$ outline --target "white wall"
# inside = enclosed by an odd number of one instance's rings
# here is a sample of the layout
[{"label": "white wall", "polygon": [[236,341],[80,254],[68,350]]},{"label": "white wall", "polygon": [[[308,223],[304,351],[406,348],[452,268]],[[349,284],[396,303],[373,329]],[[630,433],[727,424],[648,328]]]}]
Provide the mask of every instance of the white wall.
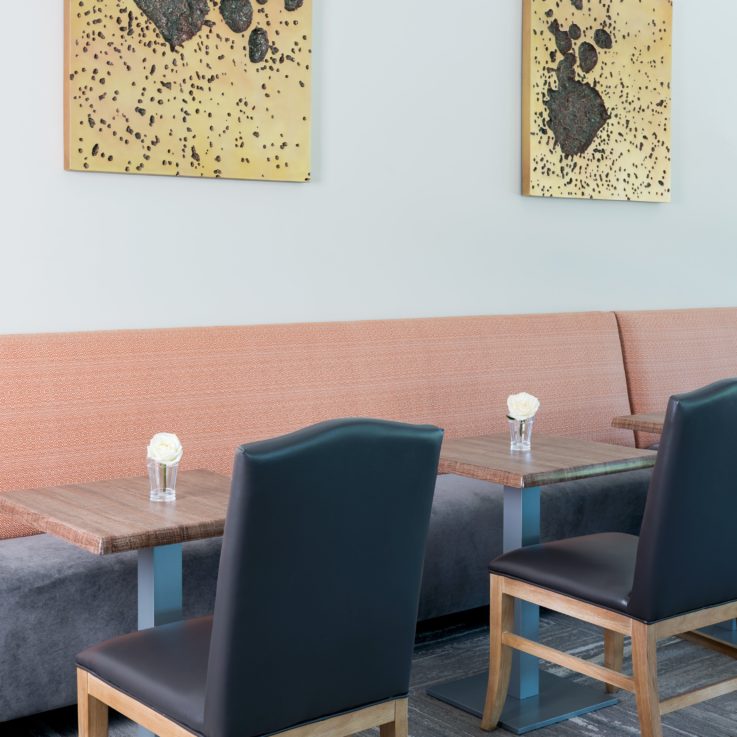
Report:
[{"label": "white wall", "polygon": [[519,196],[521,1],[517,0],[372,0],[315,0],[315,182],[301,185],[65,173],[62,168],[62,0],[4,2],[3,25],[0,201],[1,205],[0,333],[511,312],[737,305],[737,102],[730,50],[737,19],[735,0],[709,0],[708,14],[697,0],[676,1],[674,96],[674,203],[662,205],[527,199]]}]

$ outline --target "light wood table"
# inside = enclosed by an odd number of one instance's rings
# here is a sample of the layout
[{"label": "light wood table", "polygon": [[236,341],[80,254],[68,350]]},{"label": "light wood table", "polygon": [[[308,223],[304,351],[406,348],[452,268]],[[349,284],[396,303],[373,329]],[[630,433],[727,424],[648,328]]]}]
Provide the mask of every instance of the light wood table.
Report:
[{"label": "light wood table", "polygon": [[[230,479],[213,472],[199,470],[179,473],[176,502],[149,502],[149,480],[145,477],[87,483],[35,490],[16,491],[0,494],[0,511],[12,512],[37,529],[60,538],[95,555],[105,555],[128,551],[138,551],[138,630],[181,620],[183,607],[182,543],[222,535],[230,493]],[[153,737],[152,733],[140,726],[139,737]]]},{"label": "light wood table", "polygon": [[[531,452],[511,452],[509,434],[485,437],[445,440],[441,452],[439,472],[456,474],[500,484],[504,487],[503,548],[505,552],[538,543],[540,539],[540,486],[655,466],[656,452],[568,438],[533,436]],[[596,689],[540,671],[538,659],[515,651],[509,696],[501,720],[502,727],[516,734],[521,734],[617,703],[617,698]],[[488,673],[483,673],[428,689],[430,695],[480,717],[483,709]],[[518,602],[515,613],[515,627],[518,634],[537,641],[539,630],[539,609],[529,604]]]},{"label": "light wood table", "polygon": [[644,432],[658,435],[662,434],[665,421],[665,413],[653,413],[651,414],[639,414],[615,417],[612,422],[612,427],[620,429],[630,430],[636,432]]},{"label": "light wood table", "polygon": [[222,535],[230,492],[230,479],[212,472],[200,470],[179,473],[176,502],[149,502],[149,479],[142,477],[80,484],[36,490],[14,491],[0,494],[0,511],[12,512],[37,529],[62,539],[95,555],[105,555],[127,551],[138,550],[138,627],[143,629],[182,619],[182,543]]}]

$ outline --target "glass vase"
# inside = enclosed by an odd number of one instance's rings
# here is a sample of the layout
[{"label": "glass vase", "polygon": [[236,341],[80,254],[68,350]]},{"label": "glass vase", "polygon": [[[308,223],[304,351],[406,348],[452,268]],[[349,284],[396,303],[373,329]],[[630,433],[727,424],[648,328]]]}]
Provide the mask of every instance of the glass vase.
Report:
[{"label": "glass vase", "polygon": [[531,448],[531,436],[535,417],[525,420],[508,419],[510,434],[510,447],[512,451],[529,451]]},{"label": "glass vase", "polygon": [[148,470],[150,485],[150,501],[155,502],[171,502],[176,500],[176,483],[179,464],[167,465],[148,459]]}]

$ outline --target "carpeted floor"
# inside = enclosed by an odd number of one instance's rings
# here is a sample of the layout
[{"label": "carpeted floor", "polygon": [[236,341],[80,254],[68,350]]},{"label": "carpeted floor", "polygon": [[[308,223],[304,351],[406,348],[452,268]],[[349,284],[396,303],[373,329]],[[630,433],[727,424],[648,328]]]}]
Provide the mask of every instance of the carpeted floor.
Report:
[{"label": "carpeted floor", "polygon": [[[422,638],[415,652],[410,710],[410,730],[412,737],[479,737],[483,736],[476,719],[427,696],[425,690],[432,684],[478,672],[485,668],[487,634],[482,628],[456,628]],[[710,653],[690,644],[673,639],[659,645],[661,688],[661,698],[737,674],[737,663],[725,657]],[[664,717],[664,737],[737,737],[737,695],[733,694]],[[619,705],[541,730],[540,737],[622,737],[639,734],[635,705],[632,696],[621,693]],[[541,641],[585,658],[592,658],[601,662],[602,650],[601,633],[595,628],[583,625],[558,615],[547,615],[542,620]],[[75,709],[65,709],[0,725],[0,737],[72,737],[77,734]],[[117,716],[111,720],[111,737],[135,737],[137,730],[129,721]],[[551,672],[565,674],[563,670],[552,667]]]}]

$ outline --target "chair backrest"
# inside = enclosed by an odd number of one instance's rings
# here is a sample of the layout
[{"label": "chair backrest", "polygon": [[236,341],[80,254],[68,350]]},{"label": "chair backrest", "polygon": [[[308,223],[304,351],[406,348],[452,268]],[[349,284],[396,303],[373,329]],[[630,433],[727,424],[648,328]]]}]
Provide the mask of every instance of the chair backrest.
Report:
[{"label": "chair backrest", "polygon": [[205,731],[208,737],[249,737],[266,734],[407,694],[423,561],[442,436],[441,429],[374,420],[353,419],[327,422],[276,439],[245,445],[237,451],[218,580],[205,705]]},{"label": "chair backrest", "polygon": [[633,589],[629,606],[630,613],[637,618],[651,622],[714,605],[737,600],[737,536],[734,529],[737,516],[737,379],[721,381],[693,392],[672,397],[669,402],[665,426],[646,504],[638,551]]}]

